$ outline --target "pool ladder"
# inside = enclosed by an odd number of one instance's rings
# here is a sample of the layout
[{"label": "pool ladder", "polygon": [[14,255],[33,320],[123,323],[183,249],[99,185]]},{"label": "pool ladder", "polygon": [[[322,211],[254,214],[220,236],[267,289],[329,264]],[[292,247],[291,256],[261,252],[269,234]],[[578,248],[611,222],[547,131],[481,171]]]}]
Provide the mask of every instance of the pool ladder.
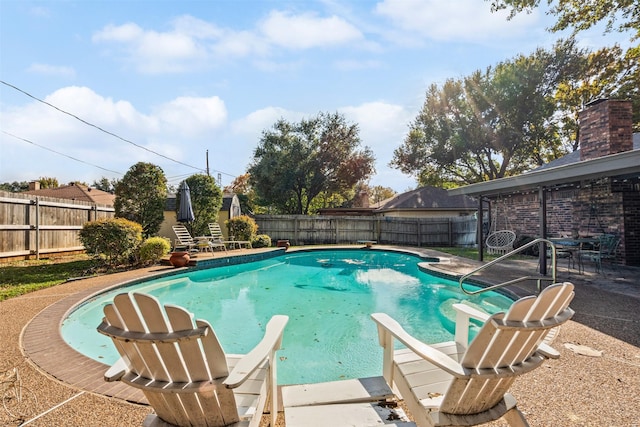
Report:
[{"label": "pool ladder", "polygon": [[[537,280],[537,292],[541,293],[541,283],[544,281],[556,283],[556,249],[554,243],[547,239],[542,238],[538,238],[510,252],[475,269],[469,273],[462,276],[459,280],[460,289],[466,294],[473,295],[489,291],[529,280]],[[509,281],[486,287],[480,289],[475,291],[469,291],[464,288],[464,281],[475,274],[507,259],[531,247],[541,243],[549,245],[551,249],[551,278],[545,275],[527,276],[514,279]]]}]

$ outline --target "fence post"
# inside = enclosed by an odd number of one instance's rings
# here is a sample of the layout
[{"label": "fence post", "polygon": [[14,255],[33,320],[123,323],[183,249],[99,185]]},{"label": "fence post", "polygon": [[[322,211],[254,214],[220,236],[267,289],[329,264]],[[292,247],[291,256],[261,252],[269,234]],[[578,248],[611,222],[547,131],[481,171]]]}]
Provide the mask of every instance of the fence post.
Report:
[{"label": "fence post", "polygon": [[39,260],[40,250],[40,210],[39,198],[37,196],[35,199],[35,207],[36,211],[35,216],[36,214],[35,223],[36,221],[35,228],[36,226],[35,233],[35,237],[36,243],[35,241],[36,251],[36,259]]}]

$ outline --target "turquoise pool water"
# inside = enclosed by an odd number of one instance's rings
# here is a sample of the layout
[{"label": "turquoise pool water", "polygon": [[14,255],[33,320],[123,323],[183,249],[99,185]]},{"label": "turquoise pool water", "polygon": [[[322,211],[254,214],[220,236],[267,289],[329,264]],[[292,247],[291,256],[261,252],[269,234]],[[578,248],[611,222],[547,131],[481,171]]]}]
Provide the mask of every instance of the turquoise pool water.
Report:
[{"label": "turquoise pool water", "polygon": [[227,353],[246,353],[259,341],[269,318],[275,314],[286,314],[291,318],[285,330],[282,350],[278,352],[278,380],[280,384],[326,381],[380,375],[382,367],[382,351],[378,344],[376,326],[369,316],[373,312],[384,312],[396,319],[411,333],[427,343],[451,340],[455,316],[450,305],[463,300],[490,313],[505,310],[513,302],[508,297],[492,292],[471,297],[461,293],[456,282],[432,276],[420,271],[417,265],[422,259],[414,255],[378,250],[314,250],[289,253],[265,260],[230,266],[190,271],[114,290],[96,297],[79,306],[62,324],[62,336],[73,348],[89,357],[107,364],[115,362],[119,356],[110,340],[95,331],[102,318],[102,307],[111,302],[116,293],[133,290],[152,294],[162,302],[180,305],[212,324]]}]

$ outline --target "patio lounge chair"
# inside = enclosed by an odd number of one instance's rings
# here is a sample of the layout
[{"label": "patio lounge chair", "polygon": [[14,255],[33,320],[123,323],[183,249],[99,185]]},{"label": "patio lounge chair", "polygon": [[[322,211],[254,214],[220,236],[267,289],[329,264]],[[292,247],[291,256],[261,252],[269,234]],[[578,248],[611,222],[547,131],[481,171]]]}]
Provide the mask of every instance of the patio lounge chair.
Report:
[{"label": "patio lounge chair", "polygon": [[198,251],[198,243],[194,240],[189,232],[185,226],[181,224],[177,225],[173,225],[172,228],[176,237],[174,244],[174,248],[182,247],[189,251]]},{"label": "patio lounge chair", "polygon": [[230,240],[225,240],[219,224],[217,223],[209,223],[208,225],[212,237],[218,242],[231,247],[231,249],[239,248],[243,245],[250,249],[252,246],[250,241],[241,241],[232,239]]},{"label": "patio lounge chair", "polygon": [[[143,426],[226,426],[241,422],[243,426],[258,426],[268,397],[276,395],[276,362],[275,353],[280,347],[284,329],[289,317],[280,315],[273,316],[266,326],[264,337],[256,347],[245,356],[226,356],[210,324],[203,320],[196,320],[194,325],[191,314],[179,306],[168,305],[162,306],[155,297],[140,293],[123,293],[116,296],[113,303],[104,307],[105,318],[98,328],[99,332],[111,337],[122,358],[105,373],[105,381],[121,381],[143,391],[145,396],[157,415],[150,415],[144,420]],[[271,398],[271,425],[275,425],[278,398]]]},{"label": "patio lounge chair", "polygon": [[[559,353],[543,342],[549,332],[572,317],[573,311],[568,306],[573,297],[573,284],[567,282],[546,287],[537,297],[526,297],[514,302],[508,313],[498,313],[491,316],[463,304],[453,305],[457,311],[455,341],[432,345],[428,345],[409,335],[395,320],[383,313],[374,313],[371,318],[378,324],[379,339],[383,350],[383,374],[389,385],[396,387],[418,426],[466,426],[482,424],[502,417],[512,426],[528,426],[527,421],[517,408],[515,398],[507,392],[515,378],[540,366],[546,359],[559,357]],[[486,321],[475,338],[468,344],[469,317]],[[406,348],[394,349],[394,339],[400,341]]]}]

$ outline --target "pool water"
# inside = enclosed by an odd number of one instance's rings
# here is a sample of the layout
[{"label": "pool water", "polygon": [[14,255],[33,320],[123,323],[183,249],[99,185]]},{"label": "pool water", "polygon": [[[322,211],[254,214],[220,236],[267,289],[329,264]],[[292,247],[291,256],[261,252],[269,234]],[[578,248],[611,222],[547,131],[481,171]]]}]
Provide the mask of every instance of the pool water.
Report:
[{"label": "pool water", "polygon": [[428,343],[452,340],[455,317],[451,304],[464,301],[489,313],[506,310],[513,301],[505,296],[492,292],[471,297],[460,292],[456,282],[425,274],[416,266],[422,259],[414,255],[375,250],[314,250],[291,253],[265,260],[231,266],[191,271],[114,290],[96,297],[79,306],[62,324],[62,336],[73,348],[91,358],[107,364],[115,363],[118,355],[110,339],[95,331],[103,316],[102,307],[111,302],[117,293],[133,290],[152,294],[162,302],[183,306],[197,318],[204,318],[210,322],[227,353],[246,353],[257,344],[263,335],[266,323],[274,314],[285,314],[290,318],[284,333],[283,348],[278,353],[278,384],[326,381],[380,375],[382,367],[382,350],[378,343],[376,324],[368,316],[375,312],[385,312],[400,322],[408,332]]}]

